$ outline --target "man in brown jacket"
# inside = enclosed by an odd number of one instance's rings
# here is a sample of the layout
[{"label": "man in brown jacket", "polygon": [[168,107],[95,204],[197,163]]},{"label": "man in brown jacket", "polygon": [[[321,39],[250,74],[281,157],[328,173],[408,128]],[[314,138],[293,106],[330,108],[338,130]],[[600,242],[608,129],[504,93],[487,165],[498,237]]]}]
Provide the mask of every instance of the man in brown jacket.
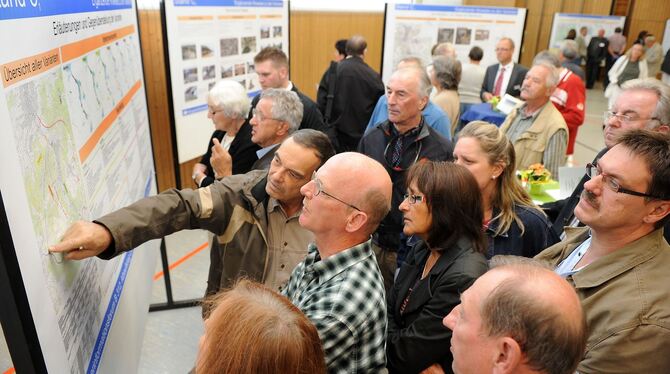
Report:
[{"label": "man in brown jacket", "polygon": [[578,367],[578,373],[670,373],[670,298],[668,292],[670,281],[670,246],[663,238],[663,226],[670,218],[670,139],[667,135],[645,130],[632,130],[622,135],[617,143],[594,164],[587,166],[587,174],[592,178],[584,184],[584,190],[575,211],[576,218],[588,226],[583,228],[566,228],[567,239],[541,252],[536,258],[548,261],[558,273],[575,286],[587,319],[589,333],[585,355]]},{"label": "man in brown jacket", "polygon": [[148,241],[180,230],[202,228],[217,234],[222,253],[221,260],[223,264],[211,263],[209,272],[207,295],[233,284],[241,275],[260,282],[276,290],[282,290],[293,269],[307,254],[307,244],[313,240],[313,235],[299,225],[298,218],[303,206],[300,188],[310,181],[314,171],[335,153],[326,134],[311,129],[297,131],[284,141],[276,152],[269,171],[253,171],[246,174],[230,176],[201,189],[168,190],[158,195],[143,199],[127,207],[111,213],[92,222],[78,221],[69,228],[61,242],[49,248],[50,252],[66,252],[65,259],[78,260],[95,256],[106,260]]}]

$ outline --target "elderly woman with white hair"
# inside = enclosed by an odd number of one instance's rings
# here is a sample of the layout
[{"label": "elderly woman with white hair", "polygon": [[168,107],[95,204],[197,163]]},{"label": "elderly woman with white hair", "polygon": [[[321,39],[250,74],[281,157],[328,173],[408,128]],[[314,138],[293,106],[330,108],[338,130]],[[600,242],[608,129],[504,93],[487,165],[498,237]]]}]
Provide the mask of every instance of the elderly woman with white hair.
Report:
[{"label": "elderly woman with white hair", "polygon": [[209,92],[207,100],[208,104],[208,116],[212,121],[215,127],[206,152],[199,163],[195,164],[193,170],[193,179],[198,187],[204,187],[213,183],[215,179],[219,179],[230,174],[242,174],[250,171],[257,158],[256,151],[261,148],[251,141],[251,127],[247,119],[250,103],[246,90],[240,83],[232,80],[222,80],[215,84]]}]

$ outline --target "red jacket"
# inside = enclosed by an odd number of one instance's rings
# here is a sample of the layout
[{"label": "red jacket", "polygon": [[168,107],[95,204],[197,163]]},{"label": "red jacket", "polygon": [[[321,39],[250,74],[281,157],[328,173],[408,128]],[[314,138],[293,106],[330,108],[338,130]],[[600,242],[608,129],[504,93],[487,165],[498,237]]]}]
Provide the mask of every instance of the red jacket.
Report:
[{"label": "red jacket", "polygon": [[583,124],[585,115],[585,89],[584,82],[576,75],[568,69],[562,68],[559,76],[560,78],[557,87],[551,96],[551,100],[555,106],[561,113],[569,129],[574,129]]}]

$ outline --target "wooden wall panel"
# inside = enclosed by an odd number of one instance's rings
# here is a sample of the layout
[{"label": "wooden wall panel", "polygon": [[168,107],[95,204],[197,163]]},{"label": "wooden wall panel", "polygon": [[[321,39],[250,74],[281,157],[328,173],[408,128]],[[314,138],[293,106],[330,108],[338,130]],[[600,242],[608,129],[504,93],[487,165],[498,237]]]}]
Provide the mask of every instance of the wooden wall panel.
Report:
[{"label": "wooden wall panel", "polygon": [[612,0],[600,1],[595,1],[583,0],[583,7],[581,13],[586,14],[591,14],[608,15],[610,14],[610,10],[612,6]]},{"label": "wooden wall panel", "polygon": [[666,20],[670,17],[670,2],[666,1],[650,0],[636,0],[632,2],[630,19],[627,22],[627,36],[628,46],[630,47],[640,31],[645,30],[655,35],[658,42],[662,43]]},{"label": "wooden wall panel", "polygon": [[560,7],[561,11],[559,12],[564,13],[582,13],[583,11],[584,1],[582,0],[563,0],[562,2],[562,6]]},{"label": "wooden wall panel", "polygon": [[140,30],[145,82],[150,122],[157,181],[159,191],[176,186],[174,167],[174,159],[172,137],[169,119],[170,115],[168,108],[168,96],[166,79],[167,75],[163,49],[163,39],[161,15],[158,9],[145,9],[138,10],[138,21]]},{"label": "wooden wall panel", "polygon": [[177,187],[181,189],[186,188],[197,188],[191,177],[193,168],[194,165],[199,162],[201,157],[195,158],[180,164],[179,166],[181,178],[181,184]]},{"label": "wooden wall panel", "polygon": [[368,50],[365,59],[366,63],[379,72],[381,67],[384,20],[384,13],[356,13],[334,12],[292,11],[290,15],[290,78],[300,89],[304,93],[313,99],[316,99],[316,88],[323,74],[328,67],[335,50],[334,43],[339,39],[345,39],[357,34],[364,36],[368,44]]}]

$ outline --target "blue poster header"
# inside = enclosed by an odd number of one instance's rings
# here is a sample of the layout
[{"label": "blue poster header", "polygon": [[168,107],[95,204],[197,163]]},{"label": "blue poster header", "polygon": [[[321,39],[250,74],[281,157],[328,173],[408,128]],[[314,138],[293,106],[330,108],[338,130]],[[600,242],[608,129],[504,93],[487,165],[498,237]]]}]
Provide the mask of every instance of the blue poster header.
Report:
[{"label": "blue poster header", "polygon": [[284,0],[173,0],[174,6],[189,6],[193,7],[198,6],[211,6],[234,7],[261,7],[270,8],[283,7]]},{"label": "blue poster header", "polygon": [[67,14],[106,11],[124,9],[131,9],[133,5],[133,0],[70,0],[66,1],[60,0],[5,0],[0,2],[0,20],[31,18]]},{"label": "blue poster header", "polygon": [[485,7],[454,6],[433,5],[413,4],[396,4],[395,10],[424,11],[453,12],[465,13],[488,14],[517,15],[520,10],[517,8],[507,8]]}]

